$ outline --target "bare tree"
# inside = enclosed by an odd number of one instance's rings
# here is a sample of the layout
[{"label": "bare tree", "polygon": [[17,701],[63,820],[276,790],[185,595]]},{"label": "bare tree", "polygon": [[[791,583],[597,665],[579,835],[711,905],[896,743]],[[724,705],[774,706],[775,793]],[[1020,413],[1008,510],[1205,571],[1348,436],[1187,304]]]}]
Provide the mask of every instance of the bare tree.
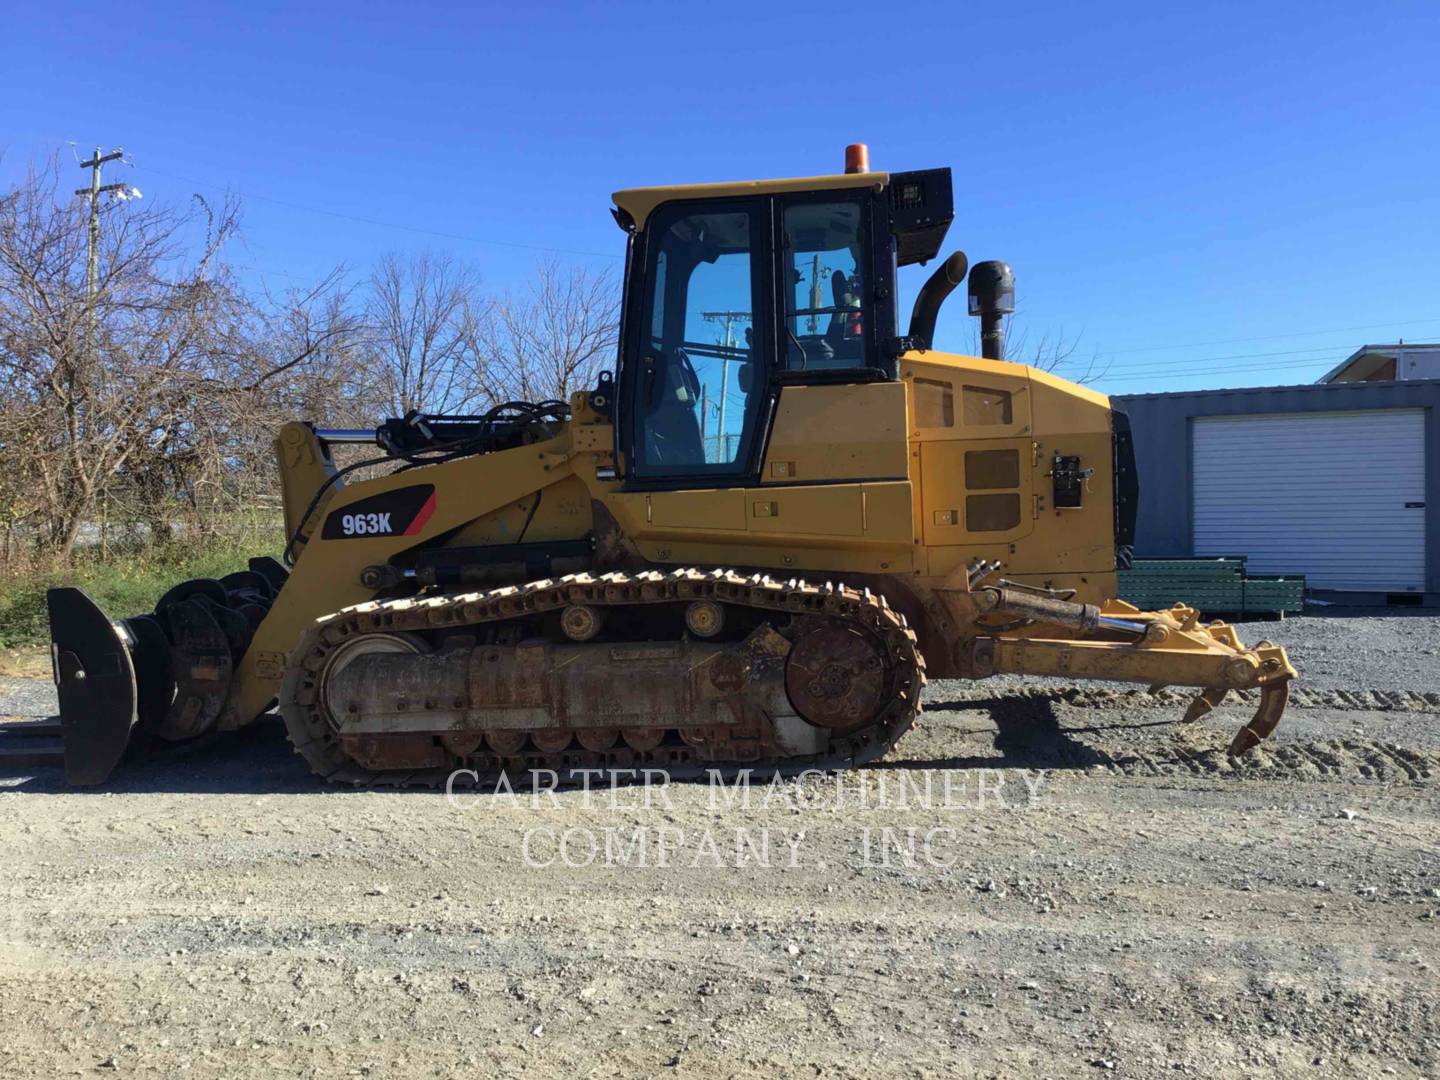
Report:
[{"label": "bare tree", "polygon": [[447,255],[387,256],[357,285],[339,268],[309,286],[273,293],[243,288],[222,254],[238,230],[238,206],[194,200],[185,210],[130,203],[101,206],[98,286],[87,289],[87,207],[67,195],[54,160],[0,195],[0,525],[9,558],[12,536],[23,532],[43,550],[67,559],[88,522],[114,521],[139,539],[164,542],[181,521],[190,533],[223,529],[232,509],[274,507],[272,442],[278,426],[302,416],[341,426],[366,426],[378,416],[417,410],[454,413],[514,400],[564,399],[614,358],[619,300],[613,274],[545,263],[529,287],[494,300],[481,295],[476,271]]},{"label": "bare tree", "polygon": [[[0,198],[0,367],[5,412],[23,421],[16,439],[6,445],[6,466],[33,481],[48,527],[48,545],[63,556],[71,551],[81,526],[118,474],[129,467],[143,471],[143,460],[176,457],[170,445],[206,422],[182,389],[188,378],[204,374],[215,348],[217,330],[235,318],[242,301],[217,253],[237,229],[237,208],[231,203],[214,209],[199,199],[188,213],[129,204],[102,206],[98,281],[93,297],[86,289],[86,226],[84,208],[72,200],[60,201],[56,165],[52,163]],[[202,228],[197,257],[185,258],[184,235]]]},{"label": "bare tree", "polygon": [[463,411],[474,398],[472,346],[477,322],[483,319],[486,305],[479,295],[479,279],[474,270],[445,254],[422,254],[406,257],[387,253],[369,276],[364,303],[368,360],[379,396],[397,416],[414,409],[435,413]]},{"label": "bare tree", "polygon": [[538,263],[534,283],[518,296],[508,292],[491,305],[485,318],[477,322],[473,350],[478,361],[474,373],[480,393],[490,401],[567,399],[573,391],[593,384],[600,369],[612,363],[618,336],[619,294],[613,274],[606,270],[597,272],[580,265],[563,268],[553,261]]},{"label": "bare tree", "polygon": [[382,407],[367,360],[364,315],[353,306],[353,290],[338,267],[312,286],[292,288],[277,297],[265,292],[246,301],[242,320],[231,327],[223,348],[212,357],[213,372],[189,390],[206,403],[208,451],[192,474],[173,476],[173,491],[193,513],[194,528],[202,530],[223,519],[210,511],[228,502],[260,507],[274,503],[273,441],[277,428],[295,418],[311,418],[335,426],[366,425]]},{"label": "bare tree", "polygon": [[[1085,384],[1101,379],[1108,368],[1100,364],[1098,350],[1083,356],[1080,348],[1081,334],[1069,335],[1064,328],[1042,330],[1032,336],[1029,326],[1019,321],[1017,314],[1004,317],[1005,359],[1059,375],[1076,383]],[[978,323],[971,326],[970,347],[973,355],[980,355]]]}]

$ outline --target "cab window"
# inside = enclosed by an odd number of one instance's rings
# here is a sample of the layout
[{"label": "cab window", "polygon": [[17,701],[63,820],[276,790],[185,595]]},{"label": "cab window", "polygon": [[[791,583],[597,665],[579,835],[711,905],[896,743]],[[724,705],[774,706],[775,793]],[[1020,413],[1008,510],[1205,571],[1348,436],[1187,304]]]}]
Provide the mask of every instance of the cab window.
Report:
[{"label": "cab window", "polygon": [[785,363],[790,370],[808,370],[867,367],[866,328],[862,310],[866,294],[861,203],[851,200],[791,202],[783,211],[781,284],[786,304],[784,331]]},{"label": "cab window", "polygon": [[644,326],[633,389],[636,430],[634,452],[637,477],[742,472],[748,460],[762,384],[755,334],[758,285],[757,261],[761,224],[754,203],[686,212],[682,206],[663,209],[652,216],[647,247]]}]

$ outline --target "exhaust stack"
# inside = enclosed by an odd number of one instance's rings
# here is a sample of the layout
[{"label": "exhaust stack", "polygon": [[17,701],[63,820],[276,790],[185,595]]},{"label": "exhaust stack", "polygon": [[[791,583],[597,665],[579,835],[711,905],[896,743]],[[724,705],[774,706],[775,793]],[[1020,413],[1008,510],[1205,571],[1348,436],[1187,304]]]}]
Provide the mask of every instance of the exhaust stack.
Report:
[{"label": "exhaust stack", "polygon": [[964,252],[958,251],[949,256],[945,261],[927,280],[917,296],[909,326],[909,336],[923,343],[924,348],[933,347],[936,322],[940,308],[952,292],[964,281],[968,267],[968,260]]}]

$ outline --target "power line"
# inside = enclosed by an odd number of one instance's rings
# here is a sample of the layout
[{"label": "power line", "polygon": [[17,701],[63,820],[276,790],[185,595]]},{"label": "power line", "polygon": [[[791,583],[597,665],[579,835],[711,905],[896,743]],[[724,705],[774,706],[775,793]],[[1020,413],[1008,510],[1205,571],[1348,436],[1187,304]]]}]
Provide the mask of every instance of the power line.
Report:
[{"label": "power line", "polygon": [[1132,381],[1149,377],[1164,379],[1197,377],[1213,374],[1226,375],[1269,371],[1326,368],[1334,365],[1341,357],[1276,364],[1250,364],[1218,367],[1208,366],[1199,368],[1175,369],[1156,372],[1152,371],[1102,371],[1095,376],[1096,381],[1126,380]]},{"label": "power line", "polygon": [[[1197,357],[1182,357],[1144,361],[1129,361],[1106,368],[1113,371],[1149,371],[1162,372],[1173,365],[1190,366],[1200,364],[1210,364],[1233,360],[1267,359],[1272,357],[1303,356],[1314,356],[1315,360],[1303,362],[1319,362],[1326,357],[1338,361],[1352,354],[1353,350],[1337,355],[1337,346],[1331,345],[1307,348]],[[1102,363],[1111,354],[1098,352],[1097,363]],[[1433,342],[1417,341],[1410,344],[1420,345],[1437,344]]]},{"label": "power line", "polygon": [[1137,368],[1111,369],[1111,373],[1129,376],[1153,375],[1160,377],[1192,373],[1256,370],[1314,367],[1334,364],[1344,357],[1340,354],[1325,356],[1287,362],[1249,363],[1222,365],[1205,364],[1201,366],[1160,369]]},{"label": "power line", "polygon": [[1179,344],[1170,344],[1129,348],[1121,350],[1111,350],[1111,356],[1131,353],[1206,347],[1309,336],[1320,336],[1325,334],[1354,332],[1363,330],[1420,325],[1440,325],[1440,318],[1370,324],[1321,330],[1306,330],[1248,337]]},{"label": "power line", "polygon": [[1238,359],[1252,359],[1336,351],[1337,345],[1326,345],[1302,348],[1233,354],[1221,354],[1213,356],[1195,358],[1191,357],[1182,357],[1156,361],[1156,363],[1184,363],[1206,361],[1218,361]]},{"label": "power line", "polygon": [[[336,211],[275,198],[233,188],[227,189],[247,199],[268,203],[299,211],[362,224],[471,243],[593,258],[619,259],[623,257],[610,251],[604,253],[523,243],[456,233]],[[218,190],[215,184],[151,167],[136,165],[144,171],[212,190]]]},{"label": "power line", "polygon": [[[1333,356],[1338,351],[1334,345],[1320,348],[1278,351],[1272,353],[1228,354],[1213,356],[1158,359],[1151,361],[1128,360],[1114,366],[1115,370],[1139,370],[1159,371],[1176,366],[1190,366],[1240,360],[1272,359],[1276,357],[1294,357],[1298,359],[1306,356],[1319,357]],[[1106,356],[1101,352],[1098,362],[1105,362]]]},{"label": "power line", "polygon": [[264,275],[275,275],[298,281],[310,281],[311,279],[293,272],[264,267],[248,263],[241,263],[231,262],[227,264],[236,269],[249,270]]},{"label": "power line", "polygon": [[[620,255],[481,237],[326,209],[229,188],[245,198],[341,220],[462,242],[592,258],[620,259]],[[1440,325],[1440,318],[1356,325],[1325,329],[1298,330],[1272,334],[1188,343],[1170,343],[1105,351],[1104,356],[1120,356],[1265,341],[1421,325]],[[1147,371],[1158,373],[1165,364],[1208,364],[1218,360],[1259,358],[1326,351],[1327,347],[1225,355],[1213,357],[1184,357],[1169,361],[1158,360],[1135,368],[1126,365],[1121,371]],[[213,183],[147,166],[133,165],[143,170],[211,190],[218,190]],[[1168,373],[1181,374],[1173,369]]]}]

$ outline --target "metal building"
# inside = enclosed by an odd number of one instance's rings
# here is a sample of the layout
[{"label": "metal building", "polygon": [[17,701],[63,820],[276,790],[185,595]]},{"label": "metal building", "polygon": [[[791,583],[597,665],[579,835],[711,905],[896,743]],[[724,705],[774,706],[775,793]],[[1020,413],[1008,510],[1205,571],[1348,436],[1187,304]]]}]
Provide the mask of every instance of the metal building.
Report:
[{"label": "metal building", "polygon": [[1121,396],[1114,400],[1130,414],[1141,489],[1135,553],[1142,558],[1245,554],[1249,573],[1304,575],[1312,592],[1358,602],[1404,602],[1440,605],[1440,379],[1400,381],[1343,383]]},{"label": "metal building", "polygon": [[1333,369],[1317,381],[1323,383],[1343,383],[1365,381],[1409,380],[1440,378],[1440,343],[1408,344],[1400,342],[1391,345],[1376,344],[1364,345]]}]

